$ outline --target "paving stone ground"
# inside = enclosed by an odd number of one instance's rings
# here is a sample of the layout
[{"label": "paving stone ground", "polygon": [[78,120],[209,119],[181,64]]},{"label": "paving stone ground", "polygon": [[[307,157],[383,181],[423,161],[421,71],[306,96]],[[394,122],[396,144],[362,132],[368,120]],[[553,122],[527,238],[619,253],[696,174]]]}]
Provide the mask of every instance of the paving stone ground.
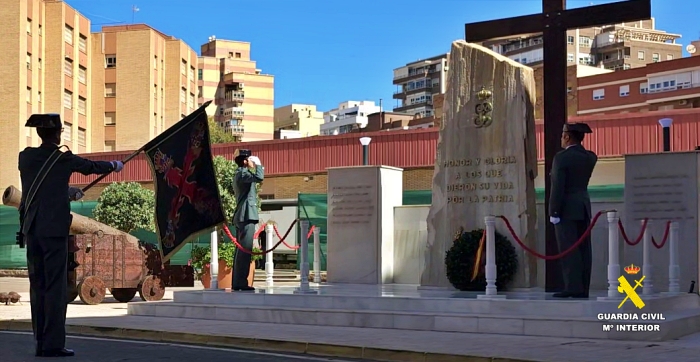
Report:
[{"label": "paving stone ground", "polygon": [[[494,357],[549,362],[600,362],[604,361],[627,362],[658,362],[662,361],[695,362],[700,360],[700,334],[685,337],[678,340],[663,342],[641,342],[496,335],[416,331],[298,325],[280,325],[223,321],[131,316],[126,315],[126,304],[116,302],[108,298],[103,304],[95,306],[82,305],[79,301],[68,306],[68,325],[120,329],[135,329],[153,331],[154,335],[163,332],[191,333],[200,335],[219,336],[323,344],[342,346],[424,352],[428,353]],[[30,320],[29,302],[20,305],[0,306],[0,320]],[[0,280],[0,291],[5,287],[9,282]],[[167,292],[166,299],[172,298],[172,292]]]}]

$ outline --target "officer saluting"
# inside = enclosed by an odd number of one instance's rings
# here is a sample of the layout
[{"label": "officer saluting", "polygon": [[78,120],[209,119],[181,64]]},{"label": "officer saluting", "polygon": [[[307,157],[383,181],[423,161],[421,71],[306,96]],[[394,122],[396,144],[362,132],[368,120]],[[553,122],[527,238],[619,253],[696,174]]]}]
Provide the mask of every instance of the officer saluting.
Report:
[{"label": "officer saluting", "polygon": [[[591,221],[591,207],[590,198],[587,190],[590,178],[597,162],[596,154],[585,149],[581,144],[585,135],[593,132],[586,123],[564,124],[561,140],[562,151],[558,152],[554,157],[551,174],[551,190],[549,206],[550,220],[554,225],[559,252],[563,252],[571,247],[583,236]],[[552,295],[557,298],[589,298],[589,292],[592,262],[591,238],[590,234],[577,248],[567,255],[560,259],[563,275],[564,291]]]},{"label": "officer saluting", "polygon": [[[237,231],[237,240],[242,247],[248,250],[252,250],[255,231],[255,226],[259,221],[256,185],[264,180],[264,173],[261,161],[248,150],[238,150],[235,155],[234,161],[238,166],[234,178],[234,189],[236,201],[236,207],[233,220]],[[234,291],[255,291],[254,287],[248,285],[248,278],[252,256],[237,249],[235,255],[232,287]]]},{"label": "officer saluting", "polygon": [[77,172],[87,175],[94,174],[102,174],[122,170],[123,164],[119,161],[91,161],[75,155],[71,151],[62,152],[59,146],[63,129],[59,114],[37,114],[31,116],[25,126],[37,128],[37,132],[43,143],[38,147],[28,147],[19,153],[19,168],[23,193],[19,208],[20,220],[20,232],[18,236],[20,247],[26,242],[33,331],[36,342],[36,356],[51,357],[74,356],[74,351],[65,348],[65,324],[67,304],[67,272],[68,238],[72,217],[70,213],[70,200],[80,199],[83,195],[81,190],[68,185],[72,173]]}]

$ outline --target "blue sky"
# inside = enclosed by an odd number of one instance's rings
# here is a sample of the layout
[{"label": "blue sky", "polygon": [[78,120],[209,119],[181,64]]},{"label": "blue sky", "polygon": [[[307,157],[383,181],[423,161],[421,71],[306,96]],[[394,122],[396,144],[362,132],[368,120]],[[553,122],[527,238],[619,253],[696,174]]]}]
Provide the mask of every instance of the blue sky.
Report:
[{"label": "blue sky", "polygon": [[[351,1],[325,0],[65,0],[72,6],[92,20],[94,32],[104,25],[132,23],[132,4],[139,9],[134,18],[136,23],[146,23],[165,33],[182,39],[197,51],[210,35],[218,38],[252,42],[251,55],[264,73],[275,75],[275,107],[293,103],[317,104],[324,112],[347,100],[384,100],[385,110],[397,103],[391,98],[396,86],[392,86],[393,69],[411,61],[448,52],[451,42],[464,36],[464,23],[541,12],[541,0],[357,0]],[[680,41],[684,46],[700,37],[700,30],[693,0],[652,0],[652,13],[659,29],[683,35]],[[608,3],[614,1],[567,0],[569,8]]]}]

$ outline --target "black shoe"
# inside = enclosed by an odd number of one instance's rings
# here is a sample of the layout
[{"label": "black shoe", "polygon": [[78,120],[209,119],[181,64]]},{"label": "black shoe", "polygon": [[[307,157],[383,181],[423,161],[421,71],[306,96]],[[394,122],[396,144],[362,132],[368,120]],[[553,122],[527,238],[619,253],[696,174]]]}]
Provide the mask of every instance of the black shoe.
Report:
[{"label": "black shoe", "polygon": [[255,287],[245,286],[243,287],[234,287],[233,290],[236,291],[255,291]]},{"label": "black shoe", "polygon": [[74,351],[70,349],[62,348],[64,349],[59,349],[45,350],[41,352],[40,357],[70,357],[75,355]]}]

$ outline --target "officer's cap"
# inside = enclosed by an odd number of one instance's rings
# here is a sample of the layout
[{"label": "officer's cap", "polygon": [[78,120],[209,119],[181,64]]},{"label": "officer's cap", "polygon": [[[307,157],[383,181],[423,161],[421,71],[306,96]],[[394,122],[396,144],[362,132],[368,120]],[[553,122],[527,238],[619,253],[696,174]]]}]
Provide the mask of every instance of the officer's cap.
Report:
[{"label": "officer's cap", "polygon": [[566,123],[563,128],[564,133],[565,132],[575,132],[584,134],[588,134],[593,133],[591,129],[587,124],[583,123]]},{"label": "officer's cap", "polygon": [[63,128],[63,124],[60,118],[60,114],[34,114],[26,121],[25,127],[44,128],[51,129],[55,129],[59,130]]}]

